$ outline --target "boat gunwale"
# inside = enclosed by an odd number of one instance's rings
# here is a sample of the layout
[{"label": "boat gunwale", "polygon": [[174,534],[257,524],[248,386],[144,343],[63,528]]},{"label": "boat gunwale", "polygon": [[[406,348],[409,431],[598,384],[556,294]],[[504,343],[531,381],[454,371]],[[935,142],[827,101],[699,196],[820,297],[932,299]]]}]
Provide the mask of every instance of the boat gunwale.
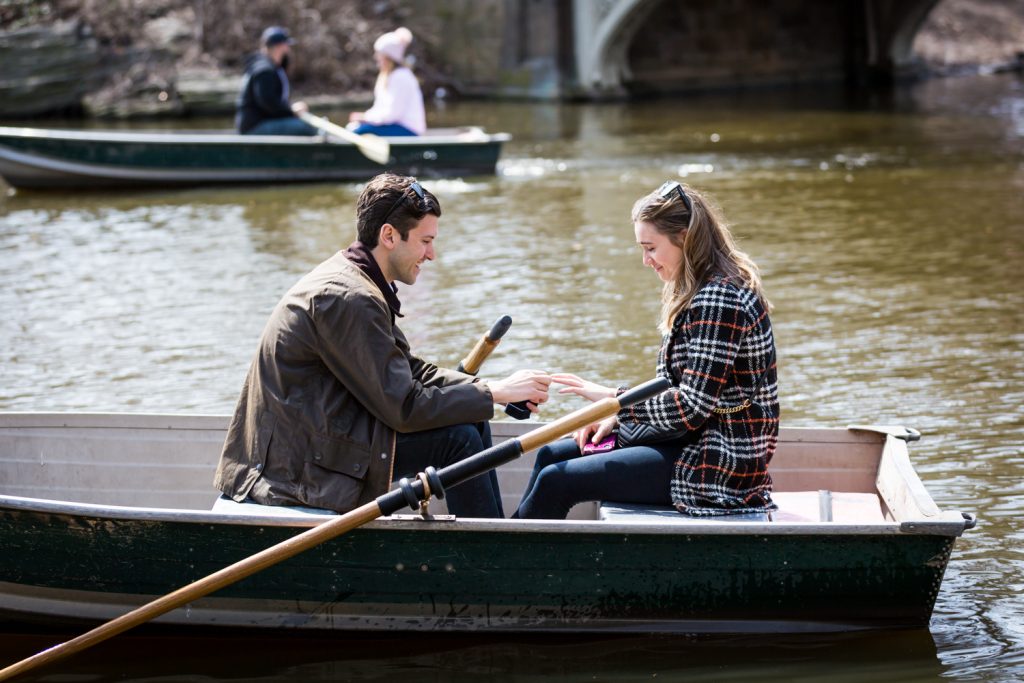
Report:
[{"label": "boat gunwale", "polygon": [[[445,516],[428,521],[412,514],[383,517],[364,525],[365,529],[379,531],[400,531],[538,533],[649,536],[779,536],[810,535],[817,536],[930,534],[944,536],[960,536],[966,527],[965,520],[956,513],[945,513],[941,520],[910,520],[876,523],[845,524],[826,522],[687,520],[683,522],[615,522],[604,520],[531,520],[456,518]],[[292,527],[298,529],[311,528],[338,517],[332,514],[274,514],[270,511],[267,515],[236,514],[199,510],[118,506],[13,496],[0,494],[0,510],[130,521],[246,526]],[[915,525],[908,531],[905,525],[909,522]]]},{"label": "boat gunwale", "polygon": [[[320,169],[281,169],[269,167],[260,167],[225,169],[210,167],[174,170],[154,167],[128,166],[79,162],[41,154],[15,151],[0,144],[0,162],[7,161],[35,171],[44,171],[78,179],[125,180],[132,184],[166,181],[184,182],[188,184],[200,184],[204,182],[226,182],[303,181],[340,180],[348,177],[343,170],[341,174]],[[17,182],[0,173],[8,183],[16,187],[25,187],[25,182]]]},{"label": "boat gunwale", "polygon": [[[135,131],[53,129],[0,126],[0,138],[5,136],[27,138],[97,142],[176,144],[210,143],[266,146],[273,147],[285,144],[300,146],[315,146],[327,144],[354,147],[353,143],[329,136],[245,135],[225,132]],[[480,145],[507,142],[513,137],[505,132],[489,133],[479,128],[468,127],[463,134],[384,137],[392,146],[415,147],[437,144],[456,144],[460,146]]]},{"label": "boat gunwale", "polygon": [[[226,430],[232,416],[227,414],[156,412],[66,411],[25,411],[1,410],[0,415],[0,428],[30,428],[69,427],[89,429],[150,429],[166,431],[185,430]],[[877,444],[881,450],[886,436],[879,431],[869,429],[865,426],[851,427],[780,427],[780,442],[844,444]],[[540,420],[514,421],[510,419],[491,420],[491,426],[496,436],[521,435],[546,423]]]}]

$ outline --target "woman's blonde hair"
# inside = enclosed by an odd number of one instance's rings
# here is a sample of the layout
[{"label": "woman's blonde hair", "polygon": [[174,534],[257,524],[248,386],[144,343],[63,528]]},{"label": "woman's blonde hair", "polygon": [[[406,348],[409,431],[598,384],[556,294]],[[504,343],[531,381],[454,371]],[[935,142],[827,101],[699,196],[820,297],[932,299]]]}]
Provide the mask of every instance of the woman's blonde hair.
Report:
[{"label": "woman's blonde hair", "polygon": [[385,56],[385,66],[379,70],[377,78],[375,82],[375,90],[378,88],[386,87],[390,74],[399,66],[392,58]]},{"label": "woman's blonde hair", "polygon": [[[648,222],[682,251],[681,265],[674,281],[665,283],[662,294],[662,306],[658,328],[664,333],[668,333],[678,315],[689,307],[697,291],[714,276],[721,276],[756,292],[766,310],[771,311],[771,305],[764,294],[759,269],[747,254],[738,249],[718,207],[700,192],[680,183],[677,188],[666,183],[662,190],[658,190],[637,200],[632,209],[632,222]],[[689,207],[682,199],[680,188],[689,201]]]}]

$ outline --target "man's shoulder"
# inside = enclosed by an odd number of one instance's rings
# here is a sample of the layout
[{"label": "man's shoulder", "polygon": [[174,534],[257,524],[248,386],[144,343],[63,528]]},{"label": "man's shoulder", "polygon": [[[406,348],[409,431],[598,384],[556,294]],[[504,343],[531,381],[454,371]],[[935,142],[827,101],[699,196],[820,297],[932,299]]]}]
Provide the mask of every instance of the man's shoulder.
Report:
[{"label": "man's shoulder", "polygon": [[304,293],[309,298],[320,301],[331,300],[347,301],[357,305],[367,305],[372,303],[376,307],[387,305],[375,284],[354,264],[340,251],[324,261],[302,278],[293,288]]},{"label": "man's shoulder", "polygon": [[254,76],[268,72],[276,72],[276,68],[272,61],[265,55],[258,53],[249,58],[246,63],[245,72],[250,76]]}]

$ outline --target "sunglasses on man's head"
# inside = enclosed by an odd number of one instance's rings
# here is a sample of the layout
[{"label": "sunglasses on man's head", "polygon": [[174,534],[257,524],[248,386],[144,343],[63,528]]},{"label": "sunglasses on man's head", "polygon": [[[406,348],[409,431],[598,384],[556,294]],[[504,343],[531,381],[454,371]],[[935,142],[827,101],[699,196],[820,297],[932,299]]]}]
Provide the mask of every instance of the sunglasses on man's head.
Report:
[{"label": "sunglasses on man's head", "polygon": [[[398,198],[385,214],[382,220],[381,225],[385,224],[390,216],[403,202],[408,196],[405,190],[403,190]],[[419,199],[421,203],[425,208],[426,202],[424,191],[422,187],[417,181],[413,181],[408,188],[412,190]]]}]

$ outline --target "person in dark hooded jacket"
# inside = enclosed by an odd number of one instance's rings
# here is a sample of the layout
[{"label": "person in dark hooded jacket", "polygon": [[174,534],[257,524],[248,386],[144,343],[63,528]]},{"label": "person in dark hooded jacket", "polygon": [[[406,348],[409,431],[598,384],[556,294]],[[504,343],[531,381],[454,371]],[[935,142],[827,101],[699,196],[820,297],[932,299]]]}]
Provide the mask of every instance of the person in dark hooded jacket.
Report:
[{"label": "person in dark hooded jacket", "polygon": [[286,73],[290,54],[290,46],[295,43],[284,28],[272,25],[263,32],[261,40],[261,51],[248,61],[241,91],[236,104],[236,129],[241,134],[264,135],[315,135],[317,130],[300,119],[297,114],[309,110],[304,102],[289,103],[290,84]]}]

